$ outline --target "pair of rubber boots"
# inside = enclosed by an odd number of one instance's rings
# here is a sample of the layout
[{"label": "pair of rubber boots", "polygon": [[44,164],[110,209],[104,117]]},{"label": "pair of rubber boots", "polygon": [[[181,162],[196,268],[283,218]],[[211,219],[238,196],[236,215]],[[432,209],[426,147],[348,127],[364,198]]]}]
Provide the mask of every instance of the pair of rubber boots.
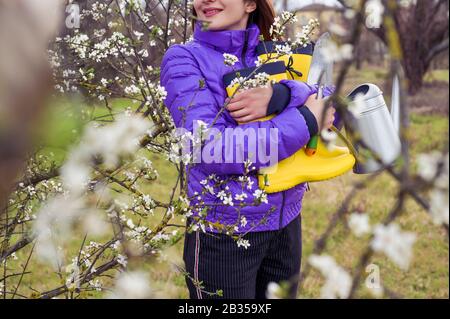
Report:
[{"label": "pair of rubber boots", "polygon": [[[350,152],[348,148],[335,146],[331,149],[328,149],[325,143],[319,138],[316,153],[312,156],[306,154],[306,146],[287,158],[270,167],[264,168],[259,170],[258,177],[259,187],[269,193],[273,193],[287,190],[301,183],[310,182],[317,182],[331,179],[346,173],[354,167],[356,161],[354,156]],[[306,82],[308,75],[314,49],[314,44],[309,45],[295,50],[292,55],[279,55],[275,49],[275,45],[284,45],[284,42],[274,42],[266,41],[260,43],[257,48],[257,53],[260,59],[264,62],[269,61],[259,68],[253,67],[235,71],[224,76],[224,84],[229,98],[232,97],[235,92],[238,88],[239,84],[231,85],[232,81],[238,77],[242,77],[247,78],[254,70],[259,69],[253,74],[264,73],[268,73],[271,81],[279,82],[284,79],[294,80]],[[270,120],[277,115],[272,115],[256,120],[259,121],[265,121]]]}]

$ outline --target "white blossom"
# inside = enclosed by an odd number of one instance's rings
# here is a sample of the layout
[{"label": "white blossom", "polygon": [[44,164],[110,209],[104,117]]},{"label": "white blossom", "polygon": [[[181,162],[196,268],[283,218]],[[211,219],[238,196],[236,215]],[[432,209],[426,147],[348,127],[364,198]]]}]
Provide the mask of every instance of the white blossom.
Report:
[{"label": "white blossom", "polygon": [[382,0],[369,0],[366,4],[366,26],[369,28],[380,28],[381,25],[383,21],[383,15],[385,10],[384,6],[381,1]]},{"label": "white blossom", "polygon": [[97,291],[102,291],[102,284],[100,280],[96,279],[97,280],[92,280],[88,282],[89,286]]},{"label": "white blossom", "polygon": [[133,32],[137,39],[137,40],[141,40],[141,39],[144,35],[144,33],[137,31],[135,31]]},{"label": "white blossom", "polygon": [[239,90],[243,91],[255,88],[264,87],[269,87],[267,86],[271,83],[270,76],[270,75],[264,72],[254,74],[252,78],[247,79],[243,77],[238,77],[234,78],[228,86],[228,88],[240,87],[239,88]]},{"label": "white blossom", "polygon": [[126,12],[127,6],[128,8],[132,8],[135,10],[142,16],[146,6],[146,0],[120,0],[119,3],[119,5],[120,11],[122,15],[126,15],[127,10]]},{"label": "white blossom", "polygon": [[334,131],[328,129],[324,129],[321,131],[321,135],[322,139],[328,143],[334,143],[336,140],[338,136]]},{"label": "white blossom", "polygon": [[225,205],[234,206],[233,200],[231,196],[228,196],[223,199],[223,204]]},{"label": "white blossom", "polygon": [[80,274],[80,270],[78,264],[78,258],[76,257],[77,258],[73,258],[72,263],[66,267],[66,273],[70,274],[69,275],[66,279],[66,286],[70,289],[80,288],[80,279],[81,281]]},{"label": "white blossom", "polygon": [[117,279],[115,285],[114,289],[109,298],[114,299],[143,299],[150,298],[152,292],[149,283],[149,278],[148,274],[140,271],[135,271],[133,272],[125,272],[120,274]]},{"label": "white blossom", "polygon": [[293,54],[293,52],[291,46],[289,44],[285,44],[283,45],[276,45],[275,48],[276,53],[280,55],[285,55],[289,56]]},{"label": "white blossom", "polygon": [[240,201],[244,201],[245,199],[246,197],[247,199],[247,194],[245,193],[241,193],[243,194],[236,194],[235,196],[235,200]]},{"label": "white blossom", "polygon": [[224,58],[224,61],[225,65],[230,66],[234,66],[239,60],[236,56],[231,54],[225,53],[223,54]]},{"label": "white blossom", "polygon": [[155,206],[155,202],[154,201],[151,197],[150,195],[146,194],[145,193],[142,197],[143,202],[146,207],[149,208],[153,207]]},{"label": "white blossom", "polygon": [[408,270],[412,256],[412,249],[413,245],[416,240],[416,235],[411,232],[403,232],[397,224],[392,223],[386,226],[382,224],[378,224],[374,229],[374,238],[371,243],[371,247],[376,251],[385,253],[389,258],[403,270]]},{"label": "white blossom", "polygon": [[242,227],[245,227],[247,224],[247,220],[245,216],[242,216],[241,219],[240,223]]},{"label": "white blossom", "polygon": [[123,255],[119,254],[117,257],[117,262],[125,268],[126,268],[128,261],[127,257]]},{"label": "white blossom", "polygon": [[438,169],[438,165],[442,157],[441,153],[437,151],[434,151],[428,154],[421,154],[417,155],[418,174],[425,180],[429,182],[433,181],[437,176]]},{"label": "white blossom", "polygon": [[283,290],[278,283],[274,282],[270,282],[267,287],[266,296],[269,299],[282,299],[283,294]]},{"label": "white blossom", "polygon": [[277,38],[283,35],[286,29],[286,25],[296,23],[298,20],[295,14],[291,12],[287,11],[285,11],[279,16],[275,17],[274,21],[269,30],[270,34],[272,38]]},{"label": "white blossom", "polygon": [[302,27],[302,31],[297,33],[294,40],[293,45],[300,48],[305,47],[311,42],[311,37],[314,33],[316,28],[320,26],[319,20],[317,19],[310,19],[307,25],[306,25]]},{"label": "white blossom", "polygon": [[350,44],[344,44],[339,46],[336,42],[330,40],[323,48],[324,59],[329,63],[336,62],[338,62],[352,59],[353,55],[353,46]]},{"label": "white blossom", "polygon": [[95,210],[90,210],[89,213],[85,214],[84,218],[83,219],[83,229],[88,233],[94,236],[101,236],[107,233],[109,225],[102,217],[100,212]]},{"label": "white blossom", "polygon": [[350,215],[348,223],[350,228],[354,234],[358,237],[360,237],[366,234],[370,233],[371,229],[369,221],[369,216],[366,214],[362,214],[354,213]]},{"label": "white blossom", "polygon": [[331,256],[325,255],[317,256],[319,255],[312,255],[309,259],[309,263],[315,268],[319,270],[326,279],[325,283],[321,290],[321,297],[326,299],[345,298],[349,296],[352,283],[351,277],[343,268],[339,266]]},{"label": "white blossom", "polygon": [[223,191],[220,191],[217,195],[218,198],[220,198],[220,200],[224,201],[228,196],[225,191],[221,190]]},{"label": "white blossom", "polygon": [[89,152],[85,146],[81,145],[81,146],[73,150],[69,154],[68,159],[61,168],[61,179],[66,189],[67,189],[73,193],[76,194],[83,192],[86,187],[89,180],[91,171],[90,166],[90,160],[91,160]]},{"label": "white blossom", "polygon": [[85,204],[83,200],[79,198],[74,198],[62,195],[60,195],[51,199],[38,211],[36,220],[33,226],[33,230],[37,237],[36,248],[36,253],[40,260],[47,262],[55,268],[62,264],[63,255],[61,251],[57,248],[57,244],[63,241],[66,236],[70,233],[70,228],[77,217],[85,212]]},{"label": "white blossom", "polygon": [[120,155],[133,154],[139,147],[139,138],[140,138],[147,133],[151,126],[150,122],[140,117],[132,115],[132,116],[121,115],[117,117],[116,122],[110,125],[97,129],[92,126],[88,128],[84,138],[84,140],[91,154],[97,154],[101,155],[106,166],[111,167],[117,166]]},{"label": "white blossom", "polygon": [[243,248],[248,249],[249,246],[250,248],[250,242],[247,240],[240,238],[239,240],[238,238],[237,245],[239,247],[245,247]]},{"label": "white blossom", "polygon": [[262,202],[267,204],[268,202],[267,194],[264,190],[258,189],[252,194],[258,200]]},{"label": "white blossom", "polygon": [[437,225],[446,224],[444,225],[449,225],[449,194],[448,189],[444,191],[439,189],[434,189],[431,194],[430,207],[430,211],[433,222]]}]

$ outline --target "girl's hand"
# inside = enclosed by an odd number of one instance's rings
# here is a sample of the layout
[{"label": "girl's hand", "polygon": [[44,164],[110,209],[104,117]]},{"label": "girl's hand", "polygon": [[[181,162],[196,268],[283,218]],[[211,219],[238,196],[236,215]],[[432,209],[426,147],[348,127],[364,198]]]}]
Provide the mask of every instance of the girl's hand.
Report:
[{"label": "girl's hand", "polygon": [[[264,117],[266,116],[268,107],[273,93],[273,89],[271,85],[266,88],[255,88],[244,91],[236,94],[226,108],[230,113],[233,118],[240,124],[244,124]],[[227,98],[225,102],[227,103],[231,99]]]},{"label": "girl's hand", "polygon": [[314,94],[309,97],[305,104],[314,115],[316,119],[319,129],[319,133],[324,129],[329,129],[333,125],[335,118],[335,113],[336,111],[334,107],[329,107],[325,115],[325,119],[323,119],[323,112],[325,108],[326,99],[316,99],[318,94]]}]

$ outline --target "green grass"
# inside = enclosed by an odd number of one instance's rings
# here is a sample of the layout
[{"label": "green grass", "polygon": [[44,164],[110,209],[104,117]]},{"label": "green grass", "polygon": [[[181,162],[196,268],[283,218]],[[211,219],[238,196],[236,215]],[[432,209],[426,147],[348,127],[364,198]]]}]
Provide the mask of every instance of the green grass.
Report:
[{"label": "green grass", "polygon": [[[435,150],[443,150],[443,143],[445,141],[448,131],[448,117],[436,114],[428,115],[418,115],[413,113],[410,118],[411,128],[408,133],[410,138],[411,147],[413,154],[429,152]],[[420,131],[415,129],[420,126]]]},{"label": "green grass", "polygon": [[[403,230],[412,231],[419,235],[414,247],[414,258],[409,271],[404,272],[389,261],[384,255],[377,254],[369,261],[379,266],[383,285],[404,297],[417,298],[448,298],[448,244],[445,231],[433,224],[427,214],[409,198],[398,222]],[[313,249],[313,243],[325,230],[329,220],[348,191],[348,187],[354,181],[363,178],[352,174],[347,175],[335,180],[313,185],[312,191],[305,195],[303,213],[303,223],[304,263]],[[391,177],[384,174],[358,195],[351,206],[350,212],[360,210],[368,213],[372,224],[382,221],[387,215],[393,206],[398,187]],[[333,232],[328,245],[327,253],[333,256],[343,266],[348,269],[355,267],[361,254],[366,248],[368,241],[355,238],[345,226],[341,224]],[[319,297],[321,277],[317,272],[313,271],[306,281],[301,294],[306,294],[306,297]]]},{"label": "green grass", "polygon": [[442,82],[449,82],[449,70],[432,70],[434,71],[430,71],[425,77],[425,82],[441,81]]},{"label": "green grass", "polygon": [[[433,224],[427,214],[412,200],[408,199],[406,207],[398,221],[403,229],[417,233],[418,239],[414,247],[414,257],[410,270],[406,272],[402,271],[382,255],[376,254],[370,261],[380,267],[382,281],[385,286],[404,297],[413,298],[448,298],[449,276],[449,266],[448,243],[445,232]],[[325,230],[332,215],[351,188],[353,183],[366,177],[349,173],[344,176],[333,180],[312,185],[312,190],[305,195],[302,214],[303,234],[303,255],[302,266],[312,252],[314,242]],[[103,116],[108,120],[108,112],[103,108],[85,110],[74,108],[74,103],[58,101],[47,116],[49,126],[44,127],[41,142],[48,146],[43,152],[54,152],[58,162],[63,160],[70,145],[79,139],[84,124],[88,118]],[[165,260],[158,260],[146,263],[144,267],[149,273],[156,296],[174,298],[187,298],[188,294],[185,285],[184,277],[174,270],[170,263],[182,264],[183,239],[177,244],[166,252]],[[443,150],[448,142],[448,117],[440,115],[413,114],[411,116],[411,127],[408,133],[411,139],[411,151],[413,163],[417,154],[434,150]],[[360,192],[351,204],[351,210],[361,210],[368,213],[372,224],[380,222],[388,213],[394,203],[398,187],[394,180],[387,174],[383,174]],[[353,236],[345,225],[339,224],[330,238],[326,252],[333,256],[344,267],[350,270],[357,264],[358,258],[369,242]],[[166,201],[169,197],[177,175],[176,169],[157,153],[149,155],[160,175],[158,181],[146,187],[145,192],[162,201]],[[43,291],[55,287],[61,283],[51,268],[39,263],[32,257],[29,269],[33,274],[23,276],[24,287],[30,287]],[[315,298],[320,296],[320,290],[323,280],[319,273],[312,271],[299,293],[300,298]],[[359,83],[383,76],[382,72],[376,75],[372,69],[352,77],[352,81]],[[31,247],[18,253],[19,261],[9,263],[10,268],[19,269],[26,259]],[[81,243],[82,234],[79,234],[67,244],[68,251],[74,255]],[[135,109],[136,105],[124,100],[116,100],[112,106],[114,111],[123,109],[129,106]],[[160,217],[160,211],[147,222],[151,225],[156,224]],[[366,289],[361,289],[358,296],[371,297]],[[102,295],[94,291],[85,297],[98,298]],[[23,293],[31,295],[31,289],[25,288]],[[443,71],[434,76],[444,77]],[[177,218],[177,223],[183,222]],[[111,280],[105,279],[105,284]]]}]

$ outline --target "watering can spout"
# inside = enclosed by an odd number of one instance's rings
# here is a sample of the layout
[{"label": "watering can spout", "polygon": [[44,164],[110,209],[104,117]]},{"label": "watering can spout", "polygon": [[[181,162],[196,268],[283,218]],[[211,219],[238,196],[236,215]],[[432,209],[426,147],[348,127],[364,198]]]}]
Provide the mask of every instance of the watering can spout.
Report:
[{"label": "watering can spout", "polygon": [[397,133],[400,134],[400,87],[399,78],[396,74],[393,80],[392,97],[392,99],[390,113],[394,127]]}]

